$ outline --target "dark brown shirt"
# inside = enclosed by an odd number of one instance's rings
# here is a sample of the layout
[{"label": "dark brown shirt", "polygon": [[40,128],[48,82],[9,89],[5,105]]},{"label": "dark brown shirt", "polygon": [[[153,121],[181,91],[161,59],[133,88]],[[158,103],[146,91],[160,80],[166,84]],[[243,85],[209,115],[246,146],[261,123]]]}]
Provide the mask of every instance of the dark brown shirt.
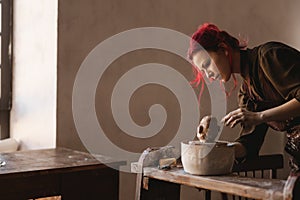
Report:
[{"label": "dark brown shirt", "polygon": [[[241,74],[244,79],[244,81],[239,92],[239,106],[244,107],[252,111],[260,111],[275,107],[287,102],[295,98],[300,102],[300,52],[297,50],[284,44],[277,42],[269,42],[252,49],[241,50]],[[296,125],[300,125],[300,112],[298,117],[280,122],[279,121],[258,125],[253,133],[245,135],[238,139],[247,149],[248,156],[254,156],[258,155],[259,150],[263,142],[267,130],[269,126],[279,131],[287,131]]]}]

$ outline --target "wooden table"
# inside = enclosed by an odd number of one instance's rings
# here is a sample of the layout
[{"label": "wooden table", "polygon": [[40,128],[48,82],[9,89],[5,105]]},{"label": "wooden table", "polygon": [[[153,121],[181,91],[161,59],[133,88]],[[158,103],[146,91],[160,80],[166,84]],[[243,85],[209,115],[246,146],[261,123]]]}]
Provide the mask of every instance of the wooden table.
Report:
[{"label": "wooden table", "polygon": [[283,190],[285,182],[284,180],[242,177],[234,175],[210,176],[200,176],[192,175],[185,173],[182,168],[175,168],[166,171],[157,169],[156,167],[144,167],[144,188],[148,188],[148,190],[143,190],[141,195],[141,199],[169,199],[171,200],[180,199],[180,185],[185,185],[203,189],[222,192],[250,198],[259,199],[273,199],[271,200],[283,199]]},{"label": "wooden table", "polygon": [[[119,185],[119,176],[118,167],[126,162],[119,161],[115,161],[106,157],[100,156],[93,156],[90,154],[63,148],[58,148],[54,149],[35,150],[25,151],[20,151],[12,153],[6,153],[0,154],[0,159],[6,162],[5,166],[0,167],[0,200],[16,200],[61,195],[63,200],[96,199],[118,199]],[[102,163],[114,165],[114,169]]]}]

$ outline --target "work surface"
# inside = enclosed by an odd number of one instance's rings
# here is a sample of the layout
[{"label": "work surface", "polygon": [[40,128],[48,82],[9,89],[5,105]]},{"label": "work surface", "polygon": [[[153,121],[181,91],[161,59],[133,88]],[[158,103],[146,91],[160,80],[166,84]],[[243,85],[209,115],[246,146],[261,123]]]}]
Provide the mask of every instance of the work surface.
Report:
[{"label": "work surface", "polygon": [[[274,200],[279,199],[283,199],[283,190],[285,182],[284,180],[272,179],[250,178],[248,177],[242,177],[234,175],[210,176],[200,176],[192,175],[185,173],[182,168],[175,168],[166,171],[158,169],[154,167],[144,167],[144,177],[151,179],[161,180],[163,181],[205,189],[227,193],[250,198],[261,199],[270,199]],[[151,185],[149,181],[149,190],[151,189]]]},{"label": "work surface", "polygon": [[[119,176],[118,167],[126,162],[116,161],[106,157],[98,155],[93,155],[86,153],[64,148],[57,148],[55,149],[50,149],[22,151],[11,153],[4,153],[0,154],[0,160],[4,160],[6,164],[0,168],[0,193],[1,199],[24,199],[58,195],[62,195],[62,199],[97,199],[101,198],[118,199],[118,184]],[[113,169],[106,165],[115,166]]]},{"label": "work surface", "polygon": [[106,164],[114,165],[117,166],[125,163],[123,162],[114,160],[110,158],[99,155],[93,155],[83,152],[73,150],[65,148],[57,148],[55,149],[29,150],[30,151],[19,151],[11,153],[6,153],[0,154],[0,161],[5,161],[6,165],[0,168],[0,178],[7,175],[25,173],[29,175],[31,171],[32,172],[37,173],[37,172],[47,170],[48,172],[63,171],[75,171],[81,170],[84,168],[92,168],[98,166]]}]

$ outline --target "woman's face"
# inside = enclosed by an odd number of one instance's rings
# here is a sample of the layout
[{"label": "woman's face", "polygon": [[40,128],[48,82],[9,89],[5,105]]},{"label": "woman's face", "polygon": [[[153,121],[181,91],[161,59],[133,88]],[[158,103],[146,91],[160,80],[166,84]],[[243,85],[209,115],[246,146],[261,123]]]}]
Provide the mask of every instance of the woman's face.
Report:
[{"label": "woman's face", "polygon": [[208,78],[212,80],[223,80],[221,81],[226,82],[230,79],[231,75],[231,69],[229,61],[226,50],[220,49],[217,51],[209,51],[207,52],[203,50],[196,52],[193,56],[192,62],[193,60],[193,62],[207,77]]}]

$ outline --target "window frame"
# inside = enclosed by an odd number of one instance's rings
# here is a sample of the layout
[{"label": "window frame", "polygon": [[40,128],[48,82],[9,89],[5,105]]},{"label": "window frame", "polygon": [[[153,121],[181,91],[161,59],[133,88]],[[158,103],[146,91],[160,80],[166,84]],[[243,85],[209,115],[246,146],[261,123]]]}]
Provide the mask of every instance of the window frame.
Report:
[{"label": "window frame", "polygon": [[10,113],[12,105],[12,51],[12,44],[13,22],[13,0],[0,0],[2,12],[1,13],[1,71],[1,87],[0,110],[0,139],[8,138],[10,130]]}]

